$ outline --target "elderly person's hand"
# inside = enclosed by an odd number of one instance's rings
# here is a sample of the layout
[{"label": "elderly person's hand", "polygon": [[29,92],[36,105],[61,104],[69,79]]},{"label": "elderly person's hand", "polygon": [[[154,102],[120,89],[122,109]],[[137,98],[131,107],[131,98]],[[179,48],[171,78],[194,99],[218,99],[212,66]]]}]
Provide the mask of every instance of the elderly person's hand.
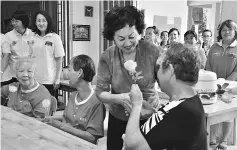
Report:
[{"label": "elderly person's hand", "polygon": [[123,93],[123,99],[121,104],[125,109],[125,113],[127,117],[130,113],[132,108],[132,106],[130,98],[130,94],[129,96],[130,93]]},{"label": "elderly person's hand", "polygon": [[121,138],[122,138],[123,142],[123,145],[122,150],[125,150],[125,134],[123,134]]},{"label": "elderly person's hand", "polygon": [[143,97],[139,87],[137,84],[133,84],[130,91],[130,96],[131,102],[133,106],[142,106],[143,102]]}]

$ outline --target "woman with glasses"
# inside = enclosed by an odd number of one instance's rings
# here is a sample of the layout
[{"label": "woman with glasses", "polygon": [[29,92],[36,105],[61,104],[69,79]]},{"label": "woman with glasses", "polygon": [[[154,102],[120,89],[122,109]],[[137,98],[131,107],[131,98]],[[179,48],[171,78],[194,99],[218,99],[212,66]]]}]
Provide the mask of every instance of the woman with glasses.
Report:
[{"label": "woman with glasses", "polygon": [[205,52],[206,56],[207,56],[210,49],[212,45],[212,40],[211,42],[212,38],[211,40],[212,36],[212,31],[208,29],[205,29],[202,34],[203,40],[203,44],[202,42],[201,48],[203,48]]}]

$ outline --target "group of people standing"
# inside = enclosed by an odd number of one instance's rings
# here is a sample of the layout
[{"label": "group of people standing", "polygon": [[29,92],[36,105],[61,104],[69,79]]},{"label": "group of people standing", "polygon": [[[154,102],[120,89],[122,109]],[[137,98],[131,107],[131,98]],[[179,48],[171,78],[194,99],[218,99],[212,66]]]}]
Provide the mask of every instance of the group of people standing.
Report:
[{"label": "group of people standing", "polygon": [[60,77],[62,70],[62,61],[65,54],[62,42],[60,36],[56,33],[55,28],[53,24],[52,18],[44,11],[36,12],[33,18],[31,26],[29,24],[30,20],[27,14],[23,11],[17,11],[13,13],[11,22],[14,28],[13,30],[5,34],[1,34],[1,53],[3,56],[1,62],[1,86],[11,84],[9,83],[17,82],[16,75],[16,64],[17,60],[21,57],[30,57],[35,58],[37,71],[35,77],[37,81],[45,86],[54,97],[55,93],[55,90],[59,87]]}]

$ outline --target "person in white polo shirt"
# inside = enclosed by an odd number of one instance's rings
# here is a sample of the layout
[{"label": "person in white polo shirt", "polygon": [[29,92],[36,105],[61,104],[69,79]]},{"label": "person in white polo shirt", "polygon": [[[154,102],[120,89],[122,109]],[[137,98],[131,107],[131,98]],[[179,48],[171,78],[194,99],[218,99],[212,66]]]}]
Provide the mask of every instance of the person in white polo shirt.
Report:
[{"label": "person in white polo shirt", "polygon": [[11,80],[11,75],[9,71],[10,69],[8,63],[9,65],[10,51],[9,44],[7,44],[6,38],[4,34],[1,33],[1,86],[8,84],[9,80]]},{"label": "person in white polo shirt", "polygon": [[54,27],[53,26],[52,18],[44,11],[38,11],[40,12],[36,12],[33,18],[32,22],[32,26],[31,28],[34,33],[34,38],[35,42],[32,46],[33,52],[33,56],[36,57],[37,72],[36,76],[36,80],[45,86],[54,97],[56,93],[56,90],[59,86],[60,81],[60,77],[62,70],[62,60],[64,55],[65,57],[65,54],[61,38],[60,37],[56,32]]},{"label": "person in white polo shirt", "polygon": [[8,46],[9,44],[10,53],[11,51],[9,66],[10,64],[10,68],[9,70],[13,78],[11,79],[10,83],[15,82],[17,82],[16,75],[16,70],[15,65],[19,57],[24,57],[33,55],[32,54],[32,50],[29,46],[35,42],[32,39],[33,34],[31,30],[29,29],[28,28],[30,20],[29,19],[28,15],[23,11],[16,11],[12,14],[12,18],[11,22],[14,28],[13,30],[5,34],[7,42]]}]

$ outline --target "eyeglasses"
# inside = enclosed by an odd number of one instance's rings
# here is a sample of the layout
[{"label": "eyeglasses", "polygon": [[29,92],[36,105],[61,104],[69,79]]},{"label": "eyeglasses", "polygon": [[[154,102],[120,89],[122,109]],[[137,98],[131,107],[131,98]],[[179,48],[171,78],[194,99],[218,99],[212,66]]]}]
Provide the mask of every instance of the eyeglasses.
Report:
[{"label": "eyeglasses", "polygon": [[209,35],[205,35],[202,37],[212,37]]}]

